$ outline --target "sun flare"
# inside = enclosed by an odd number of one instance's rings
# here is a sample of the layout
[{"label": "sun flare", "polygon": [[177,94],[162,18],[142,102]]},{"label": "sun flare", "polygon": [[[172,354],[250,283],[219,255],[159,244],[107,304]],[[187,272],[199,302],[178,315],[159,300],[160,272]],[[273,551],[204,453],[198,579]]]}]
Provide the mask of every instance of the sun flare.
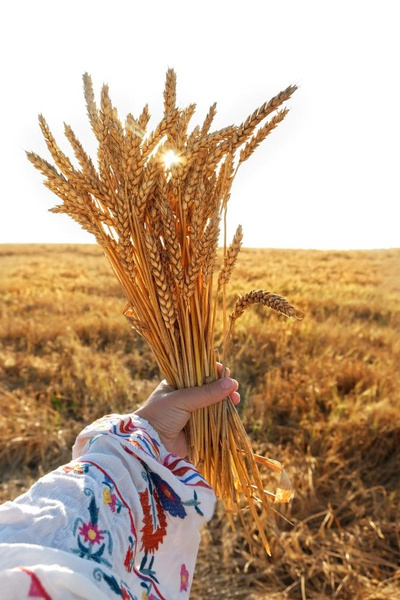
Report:
[{"label": "sun flare", "polygon": [[179,162],[179,158],[177,154],[172,150],[168,150],[165,154],[163,158],[163,161],[167,170],[168,169],[170,168],[172,164]]}]

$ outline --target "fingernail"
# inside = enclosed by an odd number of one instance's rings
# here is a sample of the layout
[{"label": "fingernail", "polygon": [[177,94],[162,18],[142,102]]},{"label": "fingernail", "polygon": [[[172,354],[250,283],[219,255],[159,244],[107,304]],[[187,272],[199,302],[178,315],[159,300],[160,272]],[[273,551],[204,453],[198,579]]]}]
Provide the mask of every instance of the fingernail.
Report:
[{"label": "fingernail", "polygon": [[223,378],[221,379],[220,380],[220,384],[223,389],[227,390],[231,390],[234,384],[234,380],[230,378]]}]

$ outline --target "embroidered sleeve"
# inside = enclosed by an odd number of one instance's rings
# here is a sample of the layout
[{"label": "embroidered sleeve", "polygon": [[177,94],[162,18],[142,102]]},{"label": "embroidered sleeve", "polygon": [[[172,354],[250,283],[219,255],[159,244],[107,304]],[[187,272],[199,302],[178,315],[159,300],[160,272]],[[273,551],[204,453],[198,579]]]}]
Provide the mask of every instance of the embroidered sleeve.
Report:
[{"label": "embroidered sleeve", "polygon": [[214,492],[190,463],[166,451],[157,434],[147,422],[135,415],[120,415],[112,414],[102,418],[83,430],[74,444],[72,462],[47,475],[36,483],[26,494],[0,507],[0,573],[9,586],[17,585],[15,598],[67,598],[79,581],[79,598],[121,598],[135,600],[171,600],[188,598],[191,585],[202,524],[212,516],[215,500]]}]

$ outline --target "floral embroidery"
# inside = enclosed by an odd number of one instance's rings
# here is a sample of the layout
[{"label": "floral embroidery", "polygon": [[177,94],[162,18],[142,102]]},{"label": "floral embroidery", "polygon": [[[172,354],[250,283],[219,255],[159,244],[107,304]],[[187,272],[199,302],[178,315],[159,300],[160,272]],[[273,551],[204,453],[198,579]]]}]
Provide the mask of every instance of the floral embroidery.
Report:
[{"label": "floral embroidery", "polygon": [[72,461],[72,462],[62,467],[63,471],[66,473],[82,474],[86,474],[87,473],[89,469],[89,465],[86,464],[82,462],[76,461]]},{"label": "floral embroidery", "polygon": [[143,522],[144,526],[141,530],[142,536],[142,550],[152,553],[156,551],[166,535],[166,531],[167,521],[158,496],[150,493],[148,488],[145,491],[140,493],[139,495],[144,517],[143,518]]},{"label": "floral embroidery", "polygon": [[137,597],[132,595],[130,591],[128,586],[123,581],[120,585],[115,577],[105,574],[100,568],[96,568],[93,573],[94,578],[98,581],[104,580],[107,584],[112,592],[120,597],[124,600],[137,600]]},{"label": "floral embroidery", "polygon": [[103,488],[103,501],[106,506],[107,504],[114,514],[115,512],[119,514],[124,505],[120,500],[115,492],[115,488],[113,480],[109,476],[105,474],[105,477],[103,483],[104,487]]},{"label": "floral embroidery", "polygon": [[183,505],[182,501],[170,485],[157,474],[153,472],[150,472],[151,479],[155,486],[161,504],[164,509],[173,516],[177,516],[182,519],[187,515]]},{"label": "floral embroidery", "polygon": [[[109,575],[99,568],[96,568],[93,573],[94,578],[98,581],[104,581],[113,593],[125,600],[138,600],[137,596],[132,595],[128,585],[123,581],[118,582],[117,578],[113,575]],[[144,600],[166,600],[162,594],[157,589],[154,582],[146,580],[148,578],[144,578],[140,585],[144,588],[142,592],[141,599]],[[143,577],[141,572],[137,572],[137,575],[141,578]],[[150,562],[152,563],[155,557]]]},{"label": "floral embroidery", "polygon": [[[98,525],[98,517],[99,509],[97,506],[93,491],[88,488],[84,488],[84,494],[91,497],[88,509],[90,519],[86,522],[79,516],[75,521],[73,531],[74,536],[78,531],[77,542],[78,548],[71,549],[71,551],[81,557],[111,566],[111,564],[103,555],[106,548],[106,544],[102,542],[107,535],[108,539],[107,550],[110,556],[113,548],[111,533],[107,530],[101,530]],[[100,546],[95,549],[94,546]]]},{"label": "floral embroidery", "polygon": [[[119,513],[122,508],[126,508],[128,512],[131,527],[130,528],[132,534],[136,537],[136,531],[134,522],[132,512],[127,502],[123,498],[115,482],[107,473],[104,469],[92,461],[87,461],[84,463],[88,468],[93,467],[100,471],[104,475],[104,479],[103,484],[109,487],[110,491],[110,498],[111,496],[111,492],[116,494],[117,499],[115,504],[116,508],[116,512]],[[104,500],[104,494],[103,496],[103,502]]]},{"label": "floral embroidery", "polygon": [[192,506],[199,515],[204,516],[204,514],[198,506],[202,503],[198,500],[198,496],[196,490],[193,490],[193,499],[187,501],[182,503],[186,506]]},{"label": "floral embroidery", "polygon": [[[137,463],[145,484],[136,488],[142,512],[141,530],[138,538],[131,503],[123,498],[117,484],[101,466],[90,460],[76,461],[66,467],[65,472],[80,476],[89,472],[101,486],[94,491],[88,487],[83,490],[88,498],[87,514],[75,519],[73,530],[77,545],[71,551],[83,558],[99,563],[92,575],[103,585],[106,595],[127,600],[165,600],[158,587],[162,571],[157,552],[167,536],[169,528],[173,529],[172,520],[185,520],[191,510],[203,516],[200,488],[212,489],[190,463],[173,454],[164,455],[160,461],[161,448],[158,442],[135,417],[112,415],[100,420],[89,428],[85,442],[87,449],[97,440],[99,444],[104,435],[110,435],[121,443],[120,448],[132,457],[132,468]],[[118,515],[129,517],[126,524],[126,534],[118,541],[122,546],[117,566],[113,550],[112,528],[104,529],[105,523],[101,518],[103,514],[108,523],[117,523]],[[177,592],[187,596],[191,582],[191,576],[185,564],[176,563],[173,569]],[[117,575],[122,569],[140,580],[141,592],[136,591],[137,597]],[[147,456],[159,461],[160,467],[155,473],[147,464]],[[115,569],[114,574],[103,570],[102,564]]]},{"label": "floral embroidery", "polygon": [[162,479],[159,475],[153,472],[143,463],[144,470],[141,475],[147,484],[147,489],[139,494],[144,516],[143,521],[144,526],[141,531],[142,533],[142,548],[147,552],[152,553],[156,551],[166,535],[167,529],[167,522],[165,512],[183,519],[187,514],[179,497],[169,484]]},{"label": "floral embroidery", "polygon": [[97,525],[95,525],[90,522],[88,523],[83,523],[79,529],[79,534],[84,537],[84,542],[90,542],[92,545],[100,543],[104,538],[102,532],[98,529]]},{"label": "floral embroidery", "polygon": [[103,501],[105,505],[108,505],[112,512],[115,512],[116,508],[116,504],[117,498],[115,494],[112,494],[109,487],[104,487],[103,490]]},{"label": "floral embroidery", "polygon": [[[153,582],[159,583],[156,577],[156,573],[153,569],[154,561],[154,556],[151,557],[148,564],[147,563],[148,558],[147,553],[143,558],[140,565],[140,573],[152,579],[152,582],[149,582],[151,587]],[[146,584],[142,583],[143,587]]]},{"label": "floral embroidery", "polygon": [[158,595],[155,586],[154,582],[159,583],[155,577],[155,573],[152,568],[154,561],[154,555],[150,560],[148,567],[146,569],[147,556],[145,556],[141,563],[140,570],[140,574],[147,575],[152,578],[152,580],[142,581],[141,586],[145,589],[142,593],[142,598],[145,598],[147,600],[160,600],[161,596]]},{"label": "floral embroidery", "polygon": [[189,573],[187,569],[185,564],[181,564],[180,575],[180,592],[184,591],[188,591],[189,577]]},{"label": "floral embroidery", "polygon": [[142,548],[145,552],[154,553],[162,542],[167,532],[167,521],[165,513],[169,513],[173,517],[177,517],[184,519],[187,515],[185,506],[192,506],[198,514],[204,516],[199,507],[201,503],[198,499],[197,491],[193,489],[193,499],[183,502],[171,486],[156,473],[152,472],[144,463],[142,463],[144,470],[141,475],[147,484],[147,489],[139,494],[143,512],[142,544]]},{"label": "floral embroidery", "polygon": [[134,566],[134,561],[135,555],[134,551],[135,543],[131,535],[128,539],[129,543],[129,546],[125,556],[124,564],[125,568],[128,573],[133,571]]}]

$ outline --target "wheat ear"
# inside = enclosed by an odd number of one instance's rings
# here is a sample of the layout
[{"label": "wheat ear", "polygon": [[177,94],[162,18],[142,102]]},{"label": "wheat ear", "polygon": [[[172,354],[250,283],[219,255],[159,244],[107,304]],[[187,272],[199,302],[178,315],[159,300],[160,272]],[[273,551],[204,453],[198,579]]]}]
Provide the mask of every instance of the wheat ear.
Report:
[{"label": "wheat ear", "polygon": [[253,304],[260,303],[288,317],[293,317],[299,320],[304,319],[304,313],[297,309],[291,304],[289,303],[287,299],[279,295],[263,290],[252,290],[239,297],[236,302],[234,310],[230,316],[231,321],[234,321],[243,314],[246,309]]},{"label": "wheat ear", "polygon": [[294,318],[301,321],[304,317],[304,313],[290,304],[286,298],[268,291],[260,290],[252,290],[239,297],[236,302],[234,309],[230,316],[230,326],[224,340],[224,345],[223,362],[225,363],[226,357],[236,321],[241,315],[243,315],[246,309],[254,304],[260,303],[290,318]]},{"label": "wheat ear", "polygon": [[218,278],[218,291],[225,285],[229,282],[232,272],[236,263],[239,252],[241,247],[243,236],[242,226],[240,224],[237,229],[231,244],[228,248],[221,267]]}]

